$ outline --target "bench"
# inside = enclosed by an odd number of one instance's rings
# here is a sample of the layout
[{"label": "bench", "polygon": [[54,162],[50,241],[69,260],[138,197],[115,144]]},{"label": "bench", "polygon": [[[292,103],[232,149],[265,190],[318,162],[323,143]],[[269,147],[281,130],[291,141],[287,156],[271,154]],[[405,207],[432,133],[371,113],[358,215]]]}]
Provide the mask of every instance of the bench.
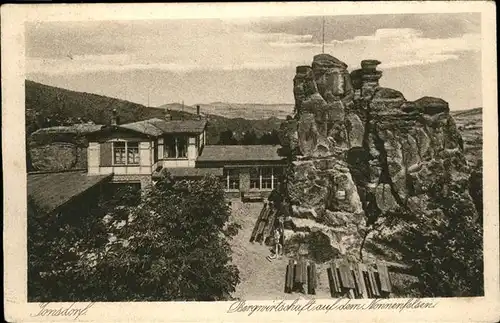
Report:
[{"label": "bench", "polygon": [[243,202],[259,202],[263,201],[263,197],[261,196],[260,192],[243,192],[241,196]]}]

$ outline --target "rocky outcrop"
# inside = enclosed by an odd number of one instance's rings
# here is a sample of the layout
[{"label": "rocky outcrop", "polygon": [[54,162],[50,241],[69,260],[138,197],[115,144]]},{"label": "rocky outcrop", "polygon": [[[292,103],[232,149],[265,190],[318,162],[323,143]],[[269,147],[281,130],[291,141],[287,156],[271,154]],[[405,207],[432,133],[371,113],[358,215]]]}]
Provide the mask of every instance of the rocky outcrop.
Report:
[{"label": "rocky outcrop", "polygon": [[347,111],[353,104],[354,93],[346,64],[328,54],[315,55],[311,66],[298,66],[294,80],[294,95],[296,102],[295,108],[296,112],[298,145],[302,154],[312,156],[327,156],[336,147],[349,146],[346,130],[345,120]]},{"label": "rocky outcrop", "polygon": [[[282,124],[281,133],[282,143],[290,158],[286,181],[285,194],[293,205],[292,223],[291,228],[302,235],[312,230],[321,232],[330,239],[330,244],[337,254],[350,258],[361,258],[360,248],[369,237],[373,223],[403,209],[411,212],[444,215],[438,197],[450,194],[459,194],[461,199],[471,200],[468,190],[469,170],[463,151],[463,143],[446,101],[438,98],[424,97],[411,103],[397,90],[382,87],[378,84],[383,72],[376,70],[380,62],[376,60],[362,60],[361,68],[348,73],[346,64],[328,54],[315,55],[311,66],[298,66],[294,80],[295,115]],[[385,228],[392,234],[396,228]]]},{"label": "rocky outcrop", "polygon": [[59,171],[73,169],[87,169],[87,149],[88,143],[85,137],[85,134],[98,130],[102,127],[101,125],[89,124],[76,124],[69,126],[59,126],[40,129],[32,133],[27,139],[27,156],[29,168],[28,171]]}]

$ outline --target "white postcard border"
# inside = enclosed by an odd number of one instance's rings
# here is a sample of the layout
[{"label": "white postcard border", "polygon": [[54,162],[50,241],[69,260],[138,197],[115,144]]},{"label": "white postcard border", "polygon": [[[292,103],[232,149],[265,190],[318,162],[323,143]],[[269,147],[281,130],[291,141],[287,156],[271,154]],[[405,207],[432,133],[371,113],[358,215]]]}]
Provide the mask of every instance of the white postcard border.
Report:
[{"label": "white postcard border", "polygon": [[[201,4],[128,4],[100,4],[72,5],[54,4],[32,5],[5,5],[1,7],[2,35],[2,127],[4,194],[4,306],[6,319],[10,321],[68,321],[68,317],[51,317],[35,316],[40,310],[39,303],[26,303],[27,255],[26,226],[26,180],[24,126],[24,22],[36,20],[92,20],[163,19],[233,17],[260,17],[264,11],[266,16],[288,16],[395,13],[480,12],[482,16],[482,57],[483,107],[484,227],[485,297],[471,298],[438,298],[436,308],[421,310],[332,311],[327,314],[320,312],[286,312],[226,313],[233,302],[200,303],[173,302],[137,303],[96,303],[77,321],[180,321],[184,322],[201,321],[233,321],[244,322],[267,321],[272,322],[287,321],[291,322],[306,321],[324,322],[333,320],[346,321],[497,321],[500,314],[499,271],[498,150],[497,142],[498,128],[497,104],[496,41],[495,8],[493,2],[457,2],[446,2],[317,3]],[[249,304],[272,304],[273,300],[254,302],[248,300]],[[52,303],[58,306],[68,306],[72,303]],[[82,308],[88,303],[78,304]],[[329,298],[325,303],[335,301]]]}]

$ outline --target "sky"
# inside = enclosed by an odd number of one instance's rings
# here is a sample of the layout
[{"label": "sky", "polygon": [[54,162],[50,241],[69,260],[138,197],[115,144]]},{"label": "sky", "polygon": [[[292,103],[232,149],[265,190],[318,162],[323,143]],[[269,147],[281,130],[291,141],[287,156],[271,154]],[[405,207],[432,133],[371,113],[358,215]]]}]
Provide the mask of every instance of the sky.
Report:
[{"label": "sky", "polygon": [[[314,55],[322,52],[322,30],[323,18],[319,16],[235,19],[196,19],[64,22],[31,22],[26,24],[26,78],[41,83],[73,90],[100,94],[152,106],[183,101],[187,104],[218,102],[243,103],[293,103],[293,79],[297,65],[310,65]],[[479,13],[445,13],[435,14],[325,16],[324,51],[347,63],[349,70],[358,69],[362,59],[377,59],[383,63],[378,68],[384,72],[379,84],[401,91],[408,100],[415,100],[423,96],[436,96],[448,101],[452,110],[468,109],[482,106],[481,89],[481,22]]]}]

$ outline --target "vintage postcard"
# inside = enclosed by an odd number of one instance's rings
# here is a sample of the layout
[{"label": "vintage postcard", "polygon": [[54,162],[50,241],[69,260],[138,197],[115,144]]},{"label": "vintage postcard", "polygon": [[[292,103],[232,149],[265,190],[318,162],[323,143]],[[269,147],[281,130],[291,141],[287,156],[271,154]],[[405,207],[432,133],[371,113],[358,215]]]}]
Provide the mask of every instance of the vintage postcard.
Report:
[{"label": "vintage postcard", "polygon": [[500,318],[496,39],[495,3],[491,2],[432,2],[262,3],[11,5],[1,7],[2,35],[2,142],[4,185],[4,306],[8,322],[121,322],[330,322],[334,321],[397,322],[497,322]]}]

